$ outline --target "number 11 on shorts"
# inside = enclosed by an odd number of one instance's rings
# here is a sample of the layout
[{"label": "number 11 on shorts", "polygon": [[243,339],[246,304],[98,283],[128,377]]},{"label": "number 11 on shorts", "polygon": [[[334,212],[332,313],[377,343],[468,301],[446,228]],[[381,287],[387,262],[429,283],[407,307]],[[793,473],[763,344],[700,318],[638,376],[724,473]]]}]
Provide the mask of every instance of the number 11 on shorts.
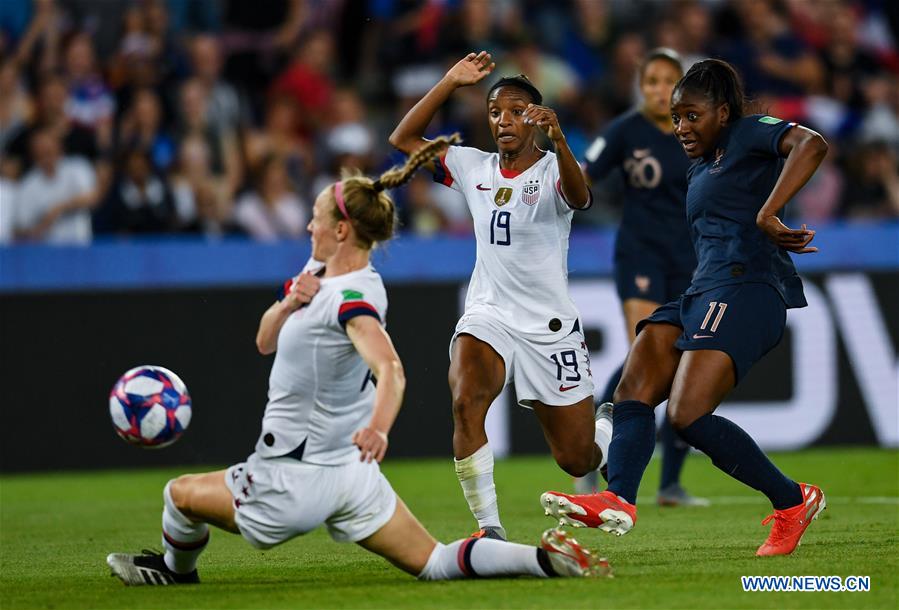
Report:
[{"label": "number 11 on shorts", "polygon": [[705,331],[717,304],[718,312],[714,319],[709,330],[712,333],[716,332],[725,312],[727,308],[727,303],[712,301],[709,304],[709,308],[699,329]]}]

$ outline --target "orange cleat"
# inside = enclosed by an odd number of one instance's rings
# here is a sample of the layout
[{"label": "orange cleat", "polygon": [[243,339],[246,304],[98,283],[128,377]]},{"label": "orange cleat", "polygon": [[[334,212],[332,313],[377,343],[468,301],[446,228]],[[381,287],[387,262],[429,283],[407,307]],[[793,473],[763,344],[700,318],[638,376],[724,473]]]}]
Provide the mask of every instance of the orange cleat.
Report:
[{"label": "orange cleat", "polygon": [[763,526],[773,520],[774,524],[767,540],[757,551],[756,556],[763,556],[786,555],[792,553],[799,544],[804,533],[812,521],[816,519],[826,507],[825,497],[821,489],[813,485],[799,483],[803,498],[803,502],[793,507],[782,510],[776,510],[762,521]]},{"label": "orange cleat", "polygon": [[573,495],[556,492],[545,492],[540,499],[546,515],[556,517],[561,524],[576,527],[592,527],[621,536],[632,529],[637,520],[636,506],[628,503],[609,490],[597,494]]},{"label": "orange cleat", "polygon": [[581,546],[575,539],[559,528],[545,530],[541,539],[541,548],[547,552],[547,556],[553,569],[558,576],[579,577],[612,577],[611,567],[607,559],[596,556],[590,551]]}]

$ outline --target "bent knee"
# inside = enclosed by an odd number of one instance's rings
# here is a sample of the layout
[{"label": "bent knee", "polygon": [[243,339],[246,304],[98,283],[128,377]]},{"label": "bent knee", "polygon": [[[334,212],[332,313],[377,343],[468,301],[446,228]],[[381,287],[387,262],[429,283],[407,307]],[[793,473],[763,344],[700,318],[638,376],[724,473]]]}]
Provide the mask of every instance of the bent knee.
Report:
[{"label": "bent knee", "polygon": [[637,401],[642,402],[653,408],[659,405],[666,397],[667,391],[667,387],[663,387],[654,380],[632,375],[625,375],[616,388],[613,394],[613,401],[617,403],[625,401]]},{"label": "bent knee", "polygon": [[592,451],[575,452],[567,451],[565,452],[555,452],[554,457],[559,467],[568,474],[575,477],[582,477],[591,471],[595,466],[592,462]]},{"label": "bent knee", "polygon": [[190,512],[191,504],[191,486],[193,475],[182,475],[177,478],[169,481],[168,490],[171,501],[178,510],[185,514]]},{"label": "bent knee", "polygon": [[670,400],[669,401],[666,413],[670,424],[675,431],[679,432],[688,427],[700,417],[702,413],[693,412],[683,406],[678,402]]},{"label": "bent knee", "polygon": [[483,419],[486,413],[495,397],[489,392],[478,389],[473,390],[463,390],[454,392],[452,406],[453,416],[455,421],[465,421],[473,419]]}]

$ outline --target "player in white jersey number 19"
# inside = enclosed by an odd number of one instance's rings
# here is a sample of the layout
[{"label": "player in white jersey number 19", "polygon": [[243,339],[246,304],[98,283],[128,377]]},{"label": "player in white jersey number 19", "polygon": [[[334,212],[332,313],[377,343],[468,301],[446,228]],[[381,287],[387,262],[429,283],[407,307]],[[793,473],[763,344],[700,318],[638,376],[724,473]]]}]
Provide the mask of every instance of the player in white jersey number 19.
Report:
[{"label": "player in white jersey number 19", "polygon": [[[435,173],[435,180],[463,194],[473,218],[479,254],[468,291],[465,310],[451,342],[449,381],[453,402],[455,467],[465,496],[478,523],[477,537],[504,538],[493,481],[493,460],[484,425],[488,408],[507,383],[514,381],[518,403],[535,411],[555,460],[563,470],[577,477],[602,466],[611,436],[611,419],[605,410],[597,421],[594,410],[592,375],[578,313],[568,294],[567,275],[568,241],[573,211],[588,208],[593,198],[552,109],[543,105],[540,90],[524,75],[500,78],[488,89],[486,103],[487,118],[498,153],[454,145],[428,167]],[[483,51],[466,55],[407,113],[389,138],[392,145],[410,155],[429,142],[422,137],[430,121],[456,88],[477,84],[494,70],[490,55]],[[534,141],[540,130],[549,138],[556,152],[541,150]]]}]

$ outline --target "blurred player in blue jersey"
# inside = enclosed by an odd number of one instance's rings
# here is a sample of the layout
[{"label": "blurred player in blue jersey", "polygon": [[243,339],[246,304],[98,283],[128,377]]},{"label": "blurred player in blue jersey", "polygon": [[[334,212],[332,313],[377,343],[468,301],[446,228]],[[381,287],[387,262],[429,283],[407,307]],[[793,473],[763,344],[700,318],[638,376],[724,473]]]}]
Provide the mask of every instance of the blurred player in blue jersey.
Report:
[{"label": "blurred player in blue jersey", "polygon": [[[634,342],[636,325],[664,303],[674,300],[687,289],[697,263],[686,220],[685,207],[689,161],[673,133],[669,103],[672,90],[683,74],[679,56],[671,49],[659,48],[648,53],[640,68],[640,87],[643,98],[642,106],[615,119],[586,152],[587,172],[594,181],[601,180],[618,168],[623,173],[625,186],[623,218],[617,234],[614,257],[616,287],[621,301],[630,343]],[[662,445],[662,469],[657,499],[660,505],[708,505],[707,500],[690,496],[680,484],[680,475],[689,446],[677,436],[666,417],[659,432]],[[600,400],[601,404],[611,402],[622,373],[623,365],[611,377]],[[576,486],[580,494],[595,490],[597,479],[594,472],[578,480]]]},{"label": "blurred player in blue jersey", "polygon": [[778,218],[786,203],[808,182],[829,149],[822,136],[808,129],[770,116],[743,115],[743,90],[735,70],[724,61],[708,59],[696,63],[676,85],[671,97],[671,113],[677,139],[693,162],[688,173],[687,216],[699,263],[690,286],[682,297],[661,307],[637,326],[637,337],[627,359],[622,379],[615,392],[614,431],[608,459],[609,489],[599,494],[573,496],[549,491],[540,498],[545,510],[567,524],[595,527],[622,535],[636,524],[636,497],[639,484],[654,449],[655,427],[653,409],[667,398],[670,423],[685,441],[707,454],[718,468],[744,484],[765,494],[775,510],[763,523],[775,522],[767,539],[756,555],[785,555],[794,551],[808,526],[826,506],[822,491],[814,485],[796,482],[780,471],[743,429],[713,411],[756,362],[780,342],[785,326],[787,309],[806,306],[802,284],[789,254],[818,251],[809,245],[815,233],[805,227],[790,229]]}]

